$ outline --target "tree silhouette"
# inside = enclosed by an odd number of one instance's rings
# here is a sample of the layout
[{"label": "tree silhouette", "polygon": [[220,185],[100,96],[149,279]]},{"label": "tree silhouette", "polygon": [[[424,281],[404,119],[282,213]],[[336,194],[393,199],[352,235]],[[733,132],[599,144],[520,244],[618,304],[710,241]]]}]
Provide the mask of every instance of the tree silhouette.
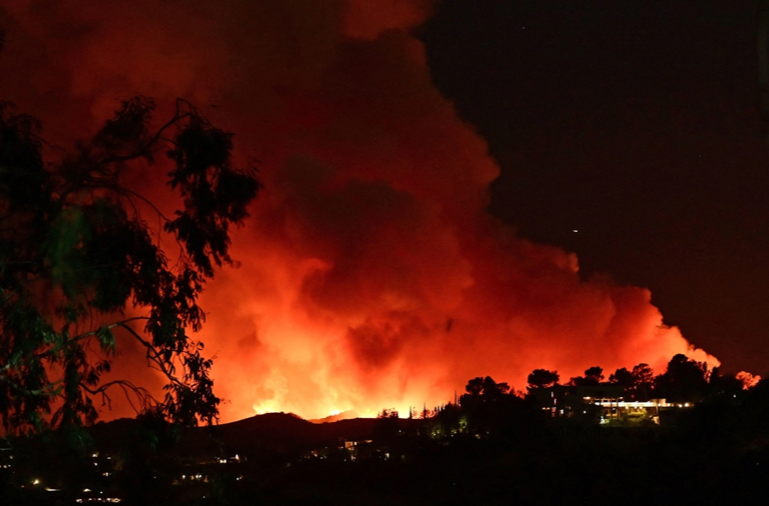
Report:
[{"label": "tree silhouette", "polygon": [[575,377],[571,378],[569,385],[574,386],[583,386],[596,385],[600,384],[604,377],[602,368],[598,366],[594,366],[589,368],[584,372],[584,376]]},{"label": "tree silhouette", "polygon": [[631,396],[634,400],[647,401],[650,399],[653,393],[655,373],[647,363],[641,363],[633,367],[632,373],[634,382],[631,392]]},{"label": "tree silhouette", "polygon": [[609,382],[614,384],[618,384],[626,388],[626,389],[631,387],[635,384],[635,379],[632,372],[623,367],[616,370],[609,378]]},{"label": "tree silhouette", "polygon": [[499,433],[505,427],[520,422],[524,408],[522,399],[511,392],[510,386],[505,382],[496,383],[489,375],[484,378],[480,377],[469,380],[466,389],[467,393],[461,396],[459,402],[462,414],[466,423],[467,430],[473,433],[487,435]]},{"label": "tree silhouette", "polygon": [[603,381],[604,377],[602,368],[598,366],[594,366],[585,370],[585,380],[590,384],[596,385]]},{"label": "tree silhouette", "polygon": [[544,369],[536,369],[532,371],[527,378],[528,385],[527,386],[527,393],[526,398],[530,400],[535,399],[538,394],[537,392],[545,388],[548,388],[557,385],[560,378],[559,374],[557,372]]},{"label": "tree silhouette", "polygon": [[544,388],[553,386],[558,383],[560,376],[556,371],[551,371],[544,369],[535,369],[527,378],[529,389],[534,388]]},{"label": "tree silhouette", "polygon": [[466,393],[460,397],[459,403],[463,410],[468,411],[477,411],[482,405],[492,403],[499,402],[507,395],[510,390],[509,386],[506,382],[497,383],[489,376],[484,377],[477,377],[470,380],[466,386]]},{"label": "tree silhouette", "polygon": [[655,388],[660,395],[674,402],[700,401],[707,395],[708,387],[708,375],[707,364],[692,360],[682,354],[677,354],[670,361],[666,372],[655,378]]},{"label": "tree silhouette", "polygon": [[[154,133],[148,129],[155,103],[146,97],[129,99],[89,142],[85,142],[54,164],[43,160],[39,121],[27,115],[14,113],[13,103],[0,103],[0,416],[6,431],[40,430],[48,426],[91,424],[97,417],[93,396],[109,404],[111,391],[116,388],[130,394],[129,400],[142,412],[151,411],[173,421],[194,425],[198,419],[211,423],[218,414],[219,399],[213,392],[209,372],[212,362],[202,356],[203,344],[192,341],[187,330],[199,331],[205,317],[196,300],[216,267],[231,263],[229,226],[241,223],[259,187],[252,170],[237,170],[231,163],[232,135],[215,127],[190,103],[178,99],[175,115]],[[147,391],[123,379],[103,380],[117,352],[114,332],[122,332],[144,347],[149,365],[166,377],[165,398],[157,400]],[[166,154],[172,169],[160,169],[168,175],[168,198],[181,200],[179,209],[168,218],[150,200],[123,184],[123,176],[134,164],[157,167],[157,155]],[[179,244],[178,257],[170,261],[160,242]],[[149,228],[144,213],[152,213],[167,235]]]},{"label": "tree silhouette", "polygon": [[609,382],[615,384],[620,385],[624,388],[626,399],[639,400],[648,400],[653,391],[654,379],[654,374],[652,369],[644,362],[633,367],[632,372],[623,367],[616,370],[609,378]]},{"label": "tree silhouette", "polygon": [[466,386],[467,394],[463,395],[463,398],[468,395],[472,398],[478,398],[484,401],[492,401],[500,398],[511,390],[507,382],[497,383],[489,376],[484,377],[486,378],[478,377],[470,380]]},{"label": "tree silhouette", "polygon": [[735,397],[745,389],[745,385],[738,375],[721,373],[721,367],[714,367],[710,373],[709,382],[709,395],[731,395]]}]

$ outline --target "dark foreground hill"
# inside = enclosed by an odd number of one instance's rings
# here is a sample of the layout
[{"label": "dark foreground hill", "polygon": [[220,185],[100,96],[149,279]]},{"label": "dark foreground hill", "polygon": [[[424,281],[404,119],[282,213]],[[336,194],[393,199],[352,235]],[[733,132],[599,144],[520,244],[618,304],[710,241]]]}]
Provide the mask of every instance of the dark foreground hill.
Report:
[{"label": "dark foreground hill", "polygon": [[[417,430],[421,420],[356,418],[326,423],[312,423],[292,414],[280,413],[268,413],[212,427],[201,427],[185,429],[181,437],[179,449],[185,456],[199,458],[226,453],[251,453],[265,451],[277,454],[293,455],[322,447],[343,445],[345,441],[362,441],[372,439],[384,423],[397,431]],[[141,424],[135,419],[120,419],[115,421],[98,423],[90,429],[98,447],[108,453],[118,453],[136,433],[141,430]]]},{"label": "dark foreground hill", "polygon": [[[7,473],[0,504],[73,504],[76,499],[120,498],[123,505],[290,505],[294,504],[373,505],[488,505],[639,504],[762,504],[769,492],[769,391],[757,390],[743,394],[717,397],[685,412],[670,425],[619,426],[590,424],[567,418],[542,419],[531,412],[500,410],[499,416],[482,418],[483,412],[447,410],[428,420],[356,419],[316,425],[289,414],[273,413],[218,426],[189,429],[179,433],[130,419],[98,424],[91,429],[97,450],[84,456],[90,475],[74,473],[78,459],[45,445],[30,449],[43,453],[35,462],[48,465],[20,470],[23,454],[17,454],[12,473]],[[31,487],[33,478],[41,483]]]}]

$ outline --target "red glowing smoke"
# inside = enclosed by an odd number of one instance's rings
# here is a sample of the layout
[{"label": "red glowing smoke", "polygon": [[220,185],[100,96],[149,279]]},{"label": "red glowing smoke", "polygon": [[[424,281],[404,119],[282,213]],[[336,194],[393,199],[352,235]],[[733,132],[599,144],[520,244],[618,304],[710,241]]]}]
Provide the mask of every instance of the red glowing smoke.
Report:
[{"label": "red glowing smoke", "polygon": [[214,373],[219,394],[232,401],[222,409],[224,422],[268,410],[292,411],[309,418],[349,409],[369,415],[384,407],[430,406],[446,401],[473,376],[488,375],[522,390],[526,375],[534,368],[557,369],[563,377],[576,376],[592,364],[610,370],[646,362],[659,371],[676,352],[715,366],[718,360],[692,348],[675,328],[666,328],[646,289],[615,286],[608,278],[580,282],[575,255],[517,238],[514,231],[486,213],[490,184],[499,172],[482,139],[456,116],[453,106],[433,87],[421,42],[406,31],[428,17],[432,2],[416,0],[194,1],[177,2],[131,1],[53,3],[29,0],[7,2],[0,10],[0,22],[7,30],[6,48],[0,55],[0,93],[44,120],[49,137],[71,142],[73,133],[84,137],[115,109],[119,100],[140,93],[169,104],[180,95],[198,104],[216,125],[235,132],[241,160],[257,158],[265,188],[245,228],[235,232],[233,254],[243,265],[220,272],[201,301],[209,316],[202,337],[217,358]]}]

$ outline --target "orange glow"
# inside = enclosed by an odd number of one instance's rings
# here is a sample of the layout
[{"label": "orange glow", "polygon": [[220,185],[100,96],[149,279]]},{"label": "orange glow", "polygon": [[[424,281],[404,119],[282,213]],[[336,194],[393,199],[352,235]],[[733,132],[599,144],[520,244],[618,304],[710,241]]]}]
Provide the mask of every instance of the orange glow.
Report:
[{"label": "orange glow", "polygon": [[[410,407],[430,409],[462,393],[468,378],[488,375],[524,390],[526,375],[535,368],[557,369],[562,378],[579,375],[587,367],[600,364],[607,372],[645,362],[661,373],[670,357],[680,352],[714,367],[717,359],[691,347],[676,328],[665,327],[647,289],[617,286],[604,277],[580,282],[576,257],[556,247],[532,244],[486,213],[490,184],[500,173],[484,142],[433,86],[421,42],[406,32],[429,13],[430,1],[285,2],[281,0],[202,2],[190,3],[118,0],[104,3],[74,2],[35,10],[26,2],[11,2],[3,15],[10,19],[0,93],[44,120],[50,140],[72,141],[73,132],[87,134],[116,107],[115,99],[142,93],[168,104],[179,94],[198,104],[216,125],[235,132],[240,160],[256,159],[265,187],[245,227],[234,232],[232,256],[243,265],[219,272],[201,301],[209,316],[202,335],[208,353],[216,356],[214,374],[219,394],[231,402],[221,407],[224,423],[267,411],[284,411],[315,419],[348,409],[367,417],[392,406],[404,416]],[[162,194],[164,170],[135,172],[133,184],[149,196]],[[143,361],[129,362],[134,350],[127,346],[116,372],[146,377]]]},{"label": "orange glow", "polygon": [[740,380],[743,384],[743,389],[747,390],[757,385],[761,379],[761,375],[754,375],[749,372],[742,371],[736,374],[736,379]]}]

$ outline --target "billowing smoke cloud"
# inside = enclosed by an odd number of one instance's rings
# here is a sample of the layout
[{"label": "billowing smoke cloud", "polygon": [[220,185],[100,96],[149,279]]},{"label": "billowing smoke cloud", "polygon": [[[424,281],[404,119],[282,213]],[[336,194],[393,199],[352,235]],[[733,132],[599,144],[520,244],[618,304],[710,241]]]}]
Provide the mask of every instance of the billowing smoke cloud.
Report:
[{"label": "billowing smoke cloud", "polygon": [[[369,415],[384,407],[431,406],[447,400],[473,376],[489,375],[523,389],[527,373],[538,367],[557,369],[566,379],[595,364],[611,370],[645,361],[660,371],[675,352],[714,364],[716,359],[691,348],[676,328],[666,328],[646,289],[616,286],[607,278],[580,282],[575,255],[517,238],[514,231],[486,213],[490,184],[499,172],[482,139],[456,116],[453,106],[433,87],[421,43],[407,32],[430,15],[431,2],[415,0],[289,0],[52,2],[27,0],[3,3],[0,22],[7,30],[6,48],[0,55],[0,94],[45,120],[48,136],[65,143],[93,131],[122,99],[141,92],[169,106],[178,95],[195,102],[218,125],[235,132],[241,162],[257,158],[265,187],[246,226],[235,233],[233,255],[242,266],[222,271],[208,287],[203,304],[209,315],[202,337],[217,359],[214,373],[219,393],[231,401],[222,409],[225,422],[266,410],[284,410],[315,418],[348,408]],[[133,183],[155,195],[163,177],[143,172]]]}]

